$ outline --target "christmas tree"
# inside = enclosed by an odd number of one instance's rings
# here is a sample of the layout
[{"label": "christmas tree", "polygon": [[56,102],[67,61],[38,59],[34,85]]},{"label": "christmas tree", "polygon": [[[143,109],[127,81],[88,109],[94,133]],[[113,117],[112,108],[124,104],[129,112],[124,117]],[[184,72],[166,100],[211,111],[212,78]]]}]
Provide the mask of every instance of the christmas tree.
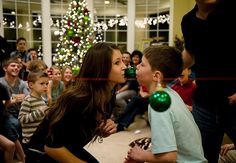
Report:
[{"label": "christmas tree", "polygon": [[89,12],[86,1],[84,0],[73,0],[69,5],[69,7],[67,12],[62,21],[62,33],[63,33],[60,38],[60,42],[57,46],[56,52],[54,59],[56,65],[62,67],[66,65],[67,65],[71,66],[74,73],[78,72],[79,69],[82,63],[82,60],[87,50],[97,41],[93,39],[94,35],[94,26],[92,20],[90,19]]}]

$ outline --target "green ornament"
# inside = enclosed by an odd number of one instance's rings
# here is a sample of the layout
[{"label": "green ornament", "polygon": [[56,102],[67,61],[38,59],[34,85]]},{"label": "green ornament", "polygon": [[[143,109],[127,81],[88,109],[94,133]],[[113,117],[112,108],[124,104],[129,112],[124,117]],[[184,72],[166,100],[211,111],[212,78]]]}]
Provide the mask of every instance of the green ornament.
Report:
[{"label": "green ornament", "polygon": [[87,49],[90,49],[92,46],[90,43],[87,47]]},{"label": "green ornament", "polygon": [[132,67],[128,67],[130,68],[125,69],[125,77],[128,78],[136,78],[136,68]]},{"label": "green ornament", "polygon": [[70,37],[74,36],[74,31],[71,29],[70,28],[67,32],[67,35]]},{"label": "green ornament", "polygon": [[149,102],[152,108],[156,111],[161,112],[165,111],[169,108],[171,103],[171,99],[168,93],[162,90],[158,91],[157,91],[150,96],[149,98]]},{"label": "green ornament", "polygon": [[89,17],[88,16],[84,16],[84,21],[87,22],[89,21]]},{"label": "green ornament", "polygon": [[77,76],[79,74],[80,68],[78,67],[74,67],[76,68],[73,68],[72,72],[73,76]]}]

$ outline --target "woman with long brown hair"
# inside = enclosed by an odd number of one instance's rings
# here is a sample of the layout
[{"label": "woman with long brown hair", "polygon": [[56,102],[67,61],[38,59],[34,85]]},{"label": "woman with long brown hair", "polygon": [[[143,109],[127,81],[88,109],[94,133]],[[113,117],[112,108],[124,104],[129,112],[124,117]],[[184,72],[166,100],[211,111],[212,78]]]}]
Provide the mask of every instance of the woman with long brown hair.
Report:
[{"label": "woman with long brown hair", "polygon": [[65,88],[66,89],[71,86],[73,85],[73,75],[72,68],[69,66],[63,66],[62,69],[62,81],[64,82]]},{"label": "woman with long brown hair", "polygon": [[115,96],[116,84],[119,83],[125,82],[124,75],[124,70],[126,67],[122,61],[122,56],[119,48],[112,44],[104,43],[98,43],[89,49],[84,58],[82,66],[76,80],[75,86],[69,88],[64,91],[55,104],[51,106],[48,114],[38,129],[32,140],[32,144],[43,136],[41,134],[45,134],[44,145],[44,150],[50,157],[59,162],[73,163],[82,162],[87,162],[92,163],[99,162],[83,148],[88,142],[97,140],[101,142],[103,137],[106,137],[116,132],[116,125],[110,118],[113,109],[115,105]]}]

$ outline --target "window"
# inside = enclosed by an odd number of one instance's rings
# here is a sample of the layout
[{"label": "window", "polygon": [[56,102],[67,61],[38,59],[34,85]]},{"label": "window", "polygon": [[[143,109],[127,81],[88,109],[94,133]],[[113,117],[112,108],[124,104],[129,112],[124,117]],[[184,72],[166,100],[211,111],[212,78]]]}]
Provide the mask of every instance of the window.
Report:
[{"label": "window", "polygon": [[39,16],[41,13],[41,2],[37,0],[18,0],[14,1],[10,0],[3,0],[3,23],[4,35],[7,40],[11,44],[12,50],[15,50],[16,46],[15,46],[17,38],[22,37],[26,38],[27,42],[27,48],[35,48],[39,50],[40,52],[41,48],[42,40],[41,21]]},{"label": "window", "polygon": [[113,0],[115,1],[110,1],[109,5],[104,3],[105,2],[94,1],[94,16],[95,24],[97,24],[102,32],[100,34],[100,32],[97,34],[101,36],[104,41],[108,42],[113,43],[119,46],[122,51],[126,51],[127,47],[127,27],[125,23],[127,14],[127,0]]},{"label": "window", "polygon": [[143,50],[143,49],[147,43],[147,42],[152,43],[150,42],[156,41],[162,43],[168,43],[169,35],[169,16],[170,0],[136,0],[136,18],[135,22],[136,22],[135,47],[138,49]]}]

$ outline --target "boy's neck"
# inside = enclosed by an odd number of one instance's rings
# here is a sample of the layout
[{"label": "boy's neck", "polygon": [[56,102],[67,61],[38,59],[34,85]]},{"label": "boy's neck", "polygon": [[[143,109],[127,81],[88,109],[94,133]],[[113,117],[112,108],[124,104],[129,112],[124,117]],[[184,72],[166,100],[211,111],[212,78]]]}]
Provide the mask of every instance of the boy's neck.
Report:
[{"label": "boy's neck", "polygon": [[41,94],[40,94],[31,89],[31,91],[30,95],[36,98],[43,98],[41,96],[43,95]]},{"label": "boy's neck", "polygon": [[10,86],[14,86],[15,84],[18,79],[18,77],[7,75],[5,75],[5,79],[8,83]]}]

